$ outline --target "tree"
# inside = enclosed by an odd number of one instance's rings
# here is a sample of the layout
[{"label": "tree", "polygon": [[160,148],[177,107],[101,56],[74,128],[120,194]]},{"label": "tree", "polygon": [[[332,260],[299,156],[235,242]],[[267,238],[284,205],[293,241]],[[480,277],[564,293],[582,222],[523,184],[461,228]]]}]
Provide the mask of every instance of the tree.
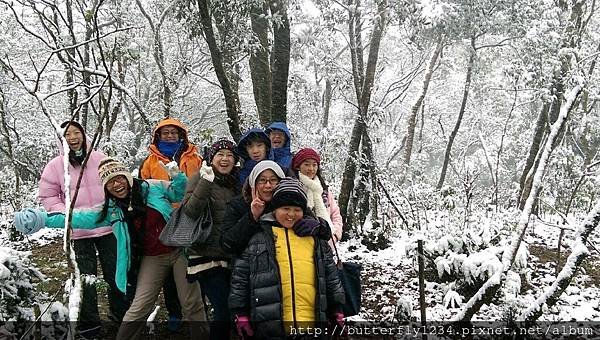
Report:
[{"label": "tree", "polygon": [[[361,190],[356,190],[354,202],[358,202],[362,196],[362,203],[358,223],[362,224],[368,212],[368,203],[372,198],[371,205],[373,219],[377,219],[377,206],[378,200],[377,189],[377,176],[372,144],[367,127],[369,105],[374,84],[380,45],[386,23],[387,1],[377,1],[377,9],[369,45],[368,59],[365,69],[362,51],[363,47],[361,33],[362,18],[360,10],[360,2],[357,0],[348,2],[349,23],[348,30],[354,88],[357,102],[357,115],[352,129],[348,151],[349,156],[346,161],[339,199],[340,210],[346,226],[353,228],[353,219],[349,214],[349,206],[350,196],[354,189],[357,166],[361,166],[359,188],[365,188],[369,177],[372,185],[371,191]],[[358,151],[362,143],[362,150]]]},{"label": "tree", "polygon": [[[564,101],[565,81],[568,79],[571,68],[571,62],[572,54],[567,53],[558,55],[559,64],[554,69],[551,83],[548,86],[548,92],[552,95],[543,97],[544,102],[540,111],[535,125],[533,137],[526,162],[519,181],[520,188],[518,206],[523,211],[525,203],[530,195],[533,178],[533,175],[539,165],[539,155],[541,151],[542,141],[546,139],[549,132],[549,126],[553,124],[556,120],[561,106]],[[564,15],[568,16],[562,36],[563,42],[559,49],[575,49],[580,47],[581,38],[585,31],[587,22],[584,18],[586,13],[585,10],[587,6],[585,2],[575,1],[571,4],[561,1],[558,4],[560,10]],[[593,4],[589,10],[594,11]],[[555,144],[552,149],[556,148]]]},{"label": "tree", "polygon": [[[287,12],[288,0],[259,0],[252,3],[250,10],[251,25],[256,43],[250,54],[249,62],[255,102],[261,124],[265,126],[274,121],[287,122],[287,96],[290,53],[290,25]],[[268,43],[273,40],[272,46]]]}]

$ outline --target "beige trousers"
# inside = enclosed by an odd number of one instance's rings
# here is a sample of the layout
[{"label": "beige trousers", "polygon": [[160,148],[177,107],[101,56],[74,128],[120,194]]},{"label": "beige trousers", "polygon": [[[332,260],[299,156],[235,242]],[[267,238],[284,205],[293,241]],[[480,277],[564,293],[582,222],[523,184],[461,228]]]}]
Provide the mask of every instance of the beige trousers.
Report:
[{"label": "beige trousers", "polygon": [[[187,260],[179,248],[170,253],[154,256],[144,256],[141,262],[134,299],[130,307],[125,314],[116,338],[125,340],[134,339],[141,339],[147,319],[154,309],[154,305],[158,297],[164,281],[170,269],[173,268],[178,298],[183,312],[183,321],[206,321],[206,315],[204,309],[198,282],[189,283],[186,278]],[[199,322],[192,322],[190,329],[195,333]]]}]

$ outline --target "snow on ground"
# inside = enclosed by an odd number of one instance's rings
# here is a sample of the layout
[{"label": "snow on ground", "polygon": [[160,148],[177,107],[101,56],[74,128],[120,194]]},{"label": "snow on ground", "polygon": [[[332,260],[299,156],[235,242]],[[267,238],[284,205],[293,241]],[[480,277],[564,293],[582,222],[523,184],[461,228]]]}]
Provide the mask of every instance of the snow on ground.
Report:
[{"label": "snow on ground", "polygon": [[[360,314],[350,320],[392,321],[396,320],[394,316],[402,311],[396,305],[409,305],[413,321],[420,318],[416,256],[414,250],[416,237],[414,232],[409,233],[398,227],[389,247],[378,251],[369,251],[357,238],[340,243],[339,252],[343,261],[355,261],[363,264],[362,278],[363,284],[363,308]],[[538,223],[533,223],[524,239],[529,251],[526,270],[517,279],[517,290],[520,282],[520,294],[515,298],[502,301],[497,299],[494,304],[483,307],[473,320],[501,320],[512,309],[518,312],[535,300],[555,279],[555,256],[559,233],[559,229]],[[600,321],[600,262],[600,254],[590,247],[591,255],[584,263],[584,267],[588,269],[588,273],[580,272],[573,281],[571,285],[562,295],[557,305],[545,313],[540,320],[591,320]],[[460,311],[460,298],[454,291],[455,287],[449,282],[435,282],[428,280],[426,284],[427,320],[448,320]],[[62,230],[43,229],[43,230],[18,242],[9,242],[3,229],[0,233],[0,246],[24,250],[33,249],[49,243],[62,243]],[[445,226],[451,224],[438,218],[431,218],[426,230],[420,237],[426,240],[439,242],[437,246],[451,251],[456,245],[457,240],[450,237],[452,233],[444,230]],[[572,240],[572,232],[566,231],[563,242],[566,253],[562,255],[563,261],[570,251],[568,245]],[[600,244],[600,234],[597,230],[589,237],[592,244]],[[445,308],[444,303],[445,297],[447,302],[451,300],[459,304],[456,308]],[[490,247],[493,253],[501,247]],[[476,238],[480,236],[469,234],[468,238]],[[4,276],[4,270],[0,267],[0,276]],[[468,300],[463,297],[462,302]]]},{"label": "snow on ground", "polygon": [[[414,246],[408,243],[416,239],[404,231],[400,231],[389,248],[375,252],[369,251],[357,240],[342,242],[339,247],[342,260],[359,262],[363,264],[362,280],[363,288],[362,310],[360,315],[350,318],[355,321],[364,320],[392,321],[397,310],[396,304],[406,300],[412,307],[412,318],[420,319],[416,255],[410,255],[407,249]],[[474,320],[494,321],[504,319],[511,309],[519,311],[532,302],[548,287],[555,281],[555,255],[560,229],[534,222],[525,238],[525,243],[531,247],[527,262],[526,274],[521,275],[521,292],[516,298],[490,305],[483,306],[479,313],[475,315]],[[557,305],[545,313],[539,320],[576,320],[580,321],[589,320],[600,321],[600,281],[597,275],[593,277],[582,271],[577,275],[569,287],[562,295]],[[446,292],[451,288],[451,284],[426,281],[426,301],[428,305],[427,316],[428,320],[448,320],[460,310],[460,308],[445,308],[443,302]],[[584,263],[584,268],[587,262],[594,269],[600,269],[600,257],[597,251],[591,249],[591,255]],[[568,244],[572,239],[572,232],[567,231],[563,239],[563,251],[562,260],[566,258],[569,251]],[[447,235],[437,229],[425,232],[425,239],[439,240],[441,235]],[[600,234],[597,230],[590,237],[592,244],[600,243]]]}]

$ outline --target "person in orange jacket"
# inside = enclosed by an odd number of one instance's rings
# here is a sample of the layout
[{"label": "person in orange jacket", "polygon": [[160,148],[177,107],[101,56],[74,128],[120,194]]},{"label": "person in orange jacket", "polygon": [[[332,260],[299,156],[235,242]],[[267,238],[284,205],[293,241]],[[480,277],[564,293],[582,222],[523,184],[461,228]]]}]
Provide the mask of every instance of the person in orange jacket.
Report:
[{"label": "person in orange jacket", "polygon": [[160,121],[154,130],[151,144],[149,147],[150,154],[142,163],[139,174],[142,179],[150,179],[169,180],[169,176],[159,163],[161,161],[166,164],[172,161],[176,161],[180,170],[190,179],[200,168],[202,163],[202,159],[199,154],[197,147],[188,140],[188,133],[187,129],[182,122],[173,118],[167,118]]},{"label": "person in orange jacket", "polygon": [[[153,136],[149,149],[150,154],[142,163],[139,169],[139,178],[145,179],[170,180],[169,175],[160,163],[166,164],[172,161],[176,161],[180,170],[189,178],[198,172],[202,163],[202,159],[198,152],[197,147],[189,141],[187,127],[180,121],[173,118],[165,118],[158,123],[153,132]],[[172,271],[164,282],[163,289],[165,303],[169,316],[168,329],[174,333],[179,329],[182,316],[181,307],[178,300],[176,286]]]}]

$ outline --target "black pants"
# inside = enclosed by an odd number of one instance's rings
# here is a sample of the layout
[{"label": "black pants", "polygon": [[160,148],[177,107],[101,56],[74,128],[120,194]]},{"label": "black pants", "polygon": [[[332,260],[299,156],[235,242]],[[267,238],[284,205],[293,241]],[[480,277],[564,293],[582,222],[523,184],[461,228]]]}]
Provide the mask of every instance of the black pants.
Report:
[{"label": "black pants", "polygon": [[173,271],[171,270],[169,275],[165,280],[163,286],[163,292],[165,303],[166,308],[170,317],[176,316],[181,320],[183,316],[181,306],[179,302],[176,286],[174,279]]},{"label": "black pants", "polygon": [[[116,252],[117,248],[116,243],[116,239],[113,233],[105,236],[74,240],[73,244],[74,248],[76,261],[81,275],[98,275],[97,264],[99,258],[104,280],[108,285],[108,294],[109,310],[112,318],[117,321],[121,321],[129,305],[124,294],[120,292],[116,285],[115,279],[116,265]],[[95,284],[89,284],[84,280],[82,284],[82,297],[80,309],[80,328],[88,328],[96,326],[100,324],[100,318],[98,310],[97,293]]]},{"label": "black pants", "polygon": [[202,293],[207,296],[214,309],[213,318],[210,322],[210,340],[228,339],[231,331],[231,319],[228,304],[228,299],[230,288],[230,283],[231,273],[230,269],[221,267],[215,267],[197,274],[197,281],[201,284]]}]

